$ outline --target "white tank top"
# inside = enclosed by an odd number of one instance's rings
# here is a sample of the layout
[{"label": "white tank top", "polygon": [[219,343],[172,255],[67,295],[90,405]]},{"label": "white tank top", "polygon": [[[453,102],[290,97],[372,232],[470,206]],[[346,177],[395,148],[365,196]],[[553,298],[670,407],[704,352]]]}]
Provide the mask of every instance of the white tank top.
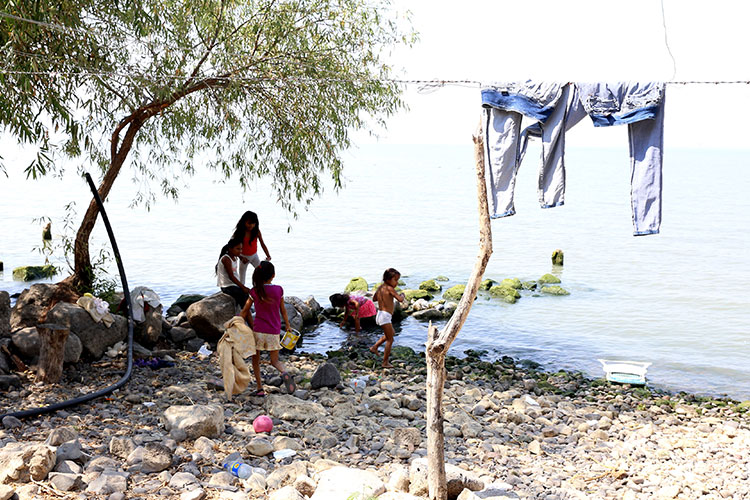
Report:
[{"label": "white tank top", "polygon": [[232,257],[226,254],[219,259],[217,273],[217,285],[221,288],[232,286],[237,286],[231,279],[222,260],[225,256],[229,258],[232,263],[232,272],[235,277],[239,280],[238,268],[239,263],[239,259],[232,259]]}]

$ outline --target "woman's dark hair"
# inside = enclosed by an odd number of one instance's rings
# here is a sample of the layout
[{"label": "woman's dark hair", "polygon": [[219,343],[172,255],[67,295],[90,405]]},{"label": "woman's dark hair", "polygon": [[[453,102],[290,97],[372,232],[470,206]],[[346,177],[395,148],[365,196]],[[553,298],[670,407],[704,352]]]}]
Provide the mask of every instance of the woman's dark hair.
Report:
[{"label": "woman's dark hair", "polygon": [[227,244],[222,247],[220,254],[219,260],[215,267],[215,274],[218,274],[218,270],[219,262],[224,255],[227,254],[229,249],[239,244],[242,244],[242,238],[238,239],[234,237],[231,237]]},{"label": "woman's dark hair", "polygon": [[394,277],[400,277],[401,273],[395,269],[393,268],[389,268],[384,271],[383,278],[383,282],[385,282]]},{"label": "woman's dark hair", "polygon": [[258,217],[256,213],[251,211],[246,211],[241,217],[236,226],[233,234],[232,238],[238,238],[243,242],[246,229],[245,225],[247,221],[255,224],[254,228],[250,231],[250,241],[252,242],[258,236],[259,230],[259,222]]},{"label": "woman's dark hair", "polygon": [[264,284],[275,275],[275,268],[269,261],[262,261],[255,269],[252,276],[253,289],[254,289],[259,300],[265,302],[269,300],[265,290]]},{"label": "woman's dark hair", "polygon": [[337,293],[330,296],[329,299],[333,307],[345,307],[349,300],[349,294],[345,294]]}]

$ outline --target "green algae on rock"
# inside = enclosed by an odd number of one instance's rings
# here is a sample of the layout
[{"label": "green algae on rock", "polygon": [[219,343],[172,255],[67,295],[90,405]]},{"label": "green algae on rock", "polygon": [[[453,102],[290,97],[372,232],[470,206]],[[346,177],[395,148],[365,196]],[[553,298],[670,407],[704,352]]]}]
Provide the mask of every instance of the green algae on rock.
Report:
[{"label": "green algae on rock", "polygon": [[443,297],[447,300],[460,300],[465,290],[466,285],[460,284],[459,285],[455,285],[449,288],[444,292]]},{"label": "green algae on rock", "polygon": [[440,275],[435,278],[436,281],[449,281],[449,279],[448,277],[443,275]]},{"label": "green algae on rock", "polygon": [[402,292],[407,300],[419,299],[432,300],[433,296],[425,290],[415,290],[411,289],[409,290],[405,290]]},{"label": "green algae on rock", "polygon": [[545,286],[541,288],[541,292],[544,293],[554,295],[568,295],[571,293],[559,286],[553,285],[555,286]]},{"label": "green algae on rock", "polygon": [[436,282],[436,280],[433,279],[422,282],[419,286],[419,290],[424,290],[430,292],[436,292],[441,290],[442,286]]},{"label": "green algae on rock", "polygon": [[24,266],[15,268],[12,273],[13,279],[17,281],[30,281],[43,278],[48,278],[57,274],[57,269],[52,265],[46,265],[42,266]]},{"label": "green algae on rock", "polygon": [[542,276],[539,280],[540,283],[545,284],[557,284],[561,282],[561,280],[557,277],[551,274],[547,273]]},{"label": "green algae on rock", "polygon": [[345,293],[350,293],[356,291],[368,291],[368,283],[364,278],[360,277],[355,277],[357,278],[352,278],[345,288]]},{"label": "green algae on rock", "polygon": [[490,288],[489,292],[491,296],[501,299],[508,303],[515,303],[517,299],[521,297],[520,293],[514,288],[508,286],[502,285],[495,285]]},{"label": "green algae on rock", "polygon": [[521,281],[517,278],[507,278],[502,280],[503,281],[499,284],[502,286],[506,286],[515,289],[519,289],[523,286],[522,285]]},{"label": "green algae on rock", "polygon": [[485,291],[490,290],[492,286],[496,283],[494,280],[488,278],[488,279],[483,280],[480,284],[479,289]]}]

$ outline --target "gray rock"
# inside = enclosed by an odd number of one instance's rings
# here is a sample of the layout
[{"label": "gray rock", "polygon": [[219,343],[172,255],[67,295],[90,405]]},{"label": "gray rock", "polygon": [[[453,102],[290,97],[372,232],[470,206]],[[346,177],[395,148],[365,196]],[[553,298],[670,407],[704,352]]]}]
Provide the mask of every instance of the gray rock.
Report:
[{"label": "gray rock", "polygon": [[80,465],[75,462],[71,461],[64,461],[58,463],[54,470],[56,472],[68,474],[81,474],[83,469]]},{"label": "gray rock", "polygon": [[64,302],[60,302],[53,307],[47,315],[48,322],[68,327],[71,333],[77,335],[81,342],[84,355],[94,359],[100,359],[108,347],[127,338],[127,321],[123,316],[113,315],[114,323],[108,328],[102,323],[96,323],[85,309],[77,305]]},{"label": "gray rock", "polygon": [[56,288],[54,284],[41,283],[35,284],[22,292],[11,311],[10,320],[10,327],[11,331],[17,330],[23,328],[37,325],[40,321],[40,317],[46,309]]},{"label": "gray rock", "polygon": [[148,473],[160,472],[170,467],[172,463],[172,454],[171,450],[162,444],[152,442],[145,445],[142,459],[141,472]]},{"label": "gray rock", "polygon": [[58,463],[69,460],[74,461],[80,460],[83,456],[83,454],[79,440],[77,438],[61,444],[57,447],[56,454],[56,463]]},{"label": "gray rock", "polygon": [[120,492],[124,493],[127,489],[128,474],[124,472],[110,471],[106,471],[101,473],[98,477],[88,484],[85,492],[101,495],[107,495],[113,493]]},{"label": "gray rock", "polygon": [[235,315],[235,300],[230,296],[221,292],[212,295],[190,305],[187,309],[187,316],[191,325],[199,336],[204,339],[218,341],[223,333],[223,324]]},{"label": "gray rock", "polygon": [[10,317],[11,313],[10,302],[10,297],[8,291],[0,291],[0,338],[7,337],[10,335]]},{"label": "gray rock", "polygon": [[324,387],[335,388],[341,381],[341,376],[336,366],[331,363],[327,362],[317,368],[317,369],[313,375],[310,383],[312,389],[318,389]]},{"label": "gray rock", "polygon": [[284,420],[295,420],[304,421],[310,419],[324,418],[329,414],[321,404],[313,402],[301,400],[292,395],[273,395],[268,397],[268,414],[274,417]]},{"label": "gray rock", "polygon": [[113,437],[109,443],[109,453],[115,456],[120,458],[125,459],[135,450],[137,446],[135,442],[131,438],[127,437]]},{"label": "gray rock", "polygon": [[187,406],[173,406],[169,408],[164,412],[164,416],[166,427],[170,431],[175,428],[185,431],[188,438],[193,439],[203,436],[212,437],[218,437],[224,432],[224,415],[223,408],[219,405],[189,405]]},{"label": "gray rock", "polygon": [[439,319],[443,319],[444,315],[443,311],[441,311],[435,308],[426,309],[419,311],[415,312],[412,316],[414,318],[421,321],[425,321]]},{"label": "gray rock", "polygon": [[304,301],[304,304],[308,306],[316,315],[316,316],[321,313],[323,309],[316,299],[311,295],[312,296],[308,296]]},{"label": "gray rock", "polygon": [[87,474],[95,472],[112,471],[117,470],[119,466],[118,462],[108,457],[104,456],[95,457],[85,464],[85,468],[84,472]]},{"label": "gray rock", "polygon": [[288,485],[270,494],[269,500],[304,500],[303,495],[292,485]]},{"label": "gray rock", "polygon": [[317,323],[317,314],[303,301],[299,298],[294,296],[285,296],[284,299],[287,304],[291,304],[297,311],[301,316],[304,324]]},{"label": "gray rock", "polygon": [[[36,327],[28,327],[13,333],[11,338],[14,346],[21,354],[25,359],[33,359],[39,357],[41,341]],[[80,338],[70,331],[64,346],[63,363],[75,363],[79,361],[82,353],[83,347]]]},{"label": "gray rock", "polygon": [[274,451],[274,447],[272,443],[265,439],[261,438],[253,438],[246,446],[246,450],[252,455],[259,457],[266,456]]},{"label": "gray rock", "polygon": [[15,429],[20,428],[24,425],[19,419],[13,416],[10,415],[3,417],[2,422],[3,427],[7,429]]},{"label": "gray rock", "polygon": [[170,337],[173,342],[179,344],[184,342],[190,339],[196,338],[197,334],[195,330],[191,328],[187,328],[175,326],[169,332]]},{"label": "gray rock", "polygon": [[192,489],[191,487],[194,485],[199,485],[200,481],[193,474],[186,472],[177,472],[169,481],[169,487],[175,489],[179,490]]},{"label": "gray rock", "polygon": [[[15,489],[9,485],[0,484],[0,500],[8,500],[13,497],[16,493]],[[2,262],[0,262],[0,270],[2,270]]]},{"label": "gray rock", "polygon": [[[455,500],[464,489],[475,491],[483,490],[484,484],[479,479],[469,472],[451,464],[446,463],[445,466],[448,495],[448,499]],[[426,496],[428,492],[427,479],[427,458],[418,458],[413,461],[410,468],[410,482],[409,493],[418,496]]]},{"label": "gray rock", "polygon": [[81,476],[77,474],[54,472],[49,473],[49,481],[57,490],[66,491],[76,491],[80,489],[82,484]]},{"label": "gray rock", "polygon": [[293,305],[285,302],[285,306],[291,328],[298,331],[301,331],[304,323],[302,316]]}]

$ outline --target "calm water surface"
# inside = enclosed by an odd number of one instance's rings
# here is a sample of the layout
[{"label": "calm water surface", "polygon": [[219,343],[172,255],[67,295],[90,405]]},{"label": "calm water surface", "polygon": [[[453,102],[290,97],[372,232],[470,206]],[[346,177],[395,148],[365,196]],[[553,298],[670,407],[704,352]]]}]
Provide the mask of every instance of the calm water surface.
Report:
[{"label": "calm water surface", "polygon": [[[516,186],[516,216],[493,221],[494,252],[485,275],[497,280],[512,276],[531,281],[552,270],[550,256],[556,247],[565,250],[565,267],[557,272],[570,297],[525,296],[512,306],[480,296],[451,351],[456,355],[468,348],[489,350],[490,356],[506,355],[534,360],[551,369],[576,369],[596,377],[602,374],[597,357],[650,361],[649,382],[660,387],[750,399],[750,327],[750,269],[747,251],[750,246],[750,152],[667,150],[665,161],[662,234],[633,238],[630,208],[629,160],[625,149],[568,149],[566,206],[542,211],[536,202],[537,151],[529,151]],[[401,270],[409,287],[441,274],[452,279],[446,286],[467,281],[478,250],[478,227],[472,146],[367,146],[347,154],[345,187],[339,194],[329,189],[295,220],[279,208],[264,181],[245,194],[234,183],[219,183],[206,171],[187,179],[178,204],[161,199],[151,211],[127,208],[137,190],[126,174],[121,176],[106,204],[131,287],[145,284],[158,292],[166,305],[183,293],[216,291],[213,267],[240,214],[248,208],[259,213],[262,230],[277,269],[276,283],[283,285],[287,295],[314,296],[323,305],[355,275],[378,283],[386,266]],[[0,180],[2,223],[0,258],[6,265],[0,277],[0,289],[18,292],[25,287],[10,278],[13,266],[43,263],[43,257],[31,250],[39,243],[41,228],[32,218],[51,216],[56,239],[62,230],[62,206],[74,199],[81,214],[91,197],[82,179],[24,181],[19,167]],[[337,347],[348,335],[329,323],[306,335],[304,349],[318,352]],[[401,326],[395,342],[422,349],[427,325],[408,318]],[[107,246],[100,221],[95,236],[96,246]]]}]

